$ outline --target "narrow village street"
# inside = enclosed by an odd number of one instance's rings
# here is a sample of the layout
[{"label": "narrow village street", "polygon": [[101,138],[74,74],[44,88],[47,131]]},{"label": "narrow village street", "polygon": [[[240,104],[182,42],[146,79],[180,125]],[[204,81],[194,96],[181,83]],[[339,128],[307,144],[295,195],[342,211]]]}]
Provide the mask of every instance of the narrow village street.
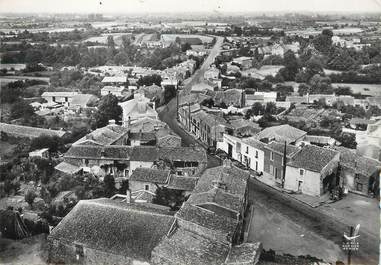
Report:
[{"label": "narrow village street", "polygon": [[[194,144],[198,144],[196,140],[181,128],[178,124],[176,120],[177,108],[176,110],[177,99],[173,98],[159,114],[159,118],[163,121],[177,134],[181,137],[184,146],[189,146]],[[211,50],[208,56],[204,61],[200,68],[194,74],[183,88],[182,93],[188,93],[193,85],[202,82],[203,77],[205,72],[214,61],[214,60],[221,50],[221,46],[223,42],[223,37],[216,37],[216,42],[214,46]],[[220,165],[220,161],[216,157],[208,155],[208,167],[214,167]]]}]

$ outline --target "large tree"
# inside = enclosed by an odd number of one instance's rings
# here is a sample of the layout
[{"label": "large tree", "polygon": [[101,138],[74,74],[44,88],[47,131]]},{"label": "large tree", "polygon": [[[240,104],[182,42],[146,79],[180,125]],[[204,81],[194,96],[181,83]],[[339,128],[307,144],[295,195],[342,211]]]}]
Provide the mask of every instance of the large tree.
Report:
[{"label": "large tree", "polygon": [[254,115],[254,116],[261,115],[263,114],[265,109],[263,105],[259,102],[255,102],[250,109],[246,111],[245,117],[248,118]]},{"label": "large tree", "polygon": [[155,195],[153,199],[153,203],[170,207],[173,210],[178,210],[186,199],[183,192],[179,190],[167,189],[169,188],[163,187],[157,187]]},{"label": "large tree", "polygon": [[311,57],[306,63],[306,72],[309,78],[310,78],[316,74],[323,74],[323,64],[319,58],[315,57]]},{"label": "large tree", "polygon": [[290,50],[288,50],[284,55],[284,65],[285,67],[280,70],[280,73],[282,77],[283,77],[285,81],[294,81],[295,79],[296,74],[297,74],[300,67],[294,53]]},{"label": "large tree", "polygon": [[321,34],[317,35],[312,41],[316,50],[317,50],[322,53],[327,54],[329,53],[331,48],[332,48],[332,38],[333,34],[332,31],[328,30],[323,30]]},{"label": "large tree", "polygon": [[144,76],[140,78],[137,82],[138,85],[141,86],[149,86],[155,84],[160,87],[162,79],[160,75],[154,74],[152,75]]},{"label": "large tree", "polygon": [[164,102],[167,103],[173,98],[176,96],[176,90],[175,86],[171,85],[169,86],[165,86],[164,93]]},{"label": "large tree", "polygon": [[57,136],[41,135],[39,137],[35,138],[31,141],[30,148],[31,151],[44,148],[49,148],[49,151],[54,153],[58,151],[64,151],[64,145],[63,140],[59,137]]},{"label": "large tree", "polygon": [[37,196],[37,194],[32,190],[28,190],[25,195],[25,200],[30,206],[31,208],[33,205],[34,201]]},{"label": "large tree", "polygon": [[347,51],[337,50],[336,50],[330,58],[328,63],[327,64],[328,68],[336,70],[340,70],[344,71],[353,70],[356,66],[356,61],[351,57]]},{"label": "large tree", "polygon": [[34,113],[34,110],[32,106],[25,101],[21,99],[20,99],[12,105],[11,110],[10,117],[13,119],[17,119],[22,118],[25,120],[29,119]]},{"label": "large tree", "polygon": [[344,148],[345,147],[352,149],[356,149],[357,145],[356,138],[355,134],[351,133],[341,133],[341,135],[335,139],[337,139],[341,144]]},{"label": "large tree", "polygon": [[310,80],[309,82],[312,89],[311,88],[311,93],[316,93],[314,94],[322,93],[326,93],[326,94],[334,92],[333,91],[333,89],[331,85],[331,81],[329,77],[322,76],[318,74],[315,74]]},{"label": "large tree", "polygon": [[115,184],[115,180],[113,176],[111,175],[106,175],[104,178],[104,193],[106,197],[110,197],[114,195],[116,192]]},{"label": "large tree", "polygon": [[97,112],[94,115],[95,123],[95,127],[98,128],[106,126],[108,124],[109,120],[114,120],[118,122],[121,119],[122,109],[118,104],[118,100],[116,96],[111,94],[108,94],[101,99],[99,103]]}]

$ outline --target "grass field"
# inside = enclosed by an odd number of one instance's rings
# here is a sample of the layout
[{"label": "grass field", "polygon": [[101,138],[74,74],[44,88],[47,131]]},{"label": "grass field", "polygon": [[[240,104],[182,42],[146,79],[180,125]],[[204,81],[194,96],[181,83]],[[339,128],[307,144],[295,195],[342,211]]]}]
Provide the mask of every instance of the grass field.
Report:
[{"label": "grass field", "polygon": [[364,95],[375,96],[381,96],[381,84],[363,84],[345,83],[332,83],[332,86],[335,87],[349,87],[351,88],[353,93],[360,93]]}]

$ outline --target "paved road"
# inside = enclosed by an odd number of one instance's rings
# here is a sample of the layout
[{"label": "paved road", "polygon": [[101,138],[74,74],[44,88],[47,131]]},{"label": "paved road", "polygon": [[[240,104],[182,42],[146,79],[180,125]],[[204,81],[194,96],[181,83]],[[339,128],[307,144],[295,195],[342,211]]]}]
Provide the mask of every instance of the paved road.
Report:
[{"label": "paved road", "polygon": [[[320,212],[318,208],[314,209],[300,202],[293,200],[288,196],[277,191],[256,180],[251,180],[249,184],[250,195],[250,199],[254,204],[254,208],[256,203],[265,205],[272,210],[279,213],[288,218],[297,224],[317,234],[341,247],[343,240],[343,233],[348,231],[348,227],[340,222],[326,216]],[[352,264],[363,264],[365,265],[378,264],[379,242],[379,238],[360,229],[359,246],[359,251],[352,254]],[[272,236],[276,237],[276,234],[275,230]],[[346,263],[346,259],[342,261]]]},{"label": "paved road", "polygon": [[[177,98],[173,98],[167,105],[159,114],[159,118],[163,121],[168,124],[171,129],[182,138],[182,142],[184,146],[194,145],[194,144],[198,145],[197,141],[191,136],[181,128],[179,126],[176,120],[177,116],[176,102]],[[223,41],[223,37],[216,37],[216,43],[210,51],[209,55],[204,61],[202,65],[192,76],[190,81],[185,85],[183,89],[183,93],[189,93],[191,88],[195,84],[203,82],[203,77],[205,72],[214,61],[216,56],[219,54]],[[208,167],[214,167],[220,165],[220,161],[216,157],[208,155]]]},{"label": "paved road", "polygon": [[203,83],[203,77],[205,72],[215,60],[215,59],[219,54],[221,50],[221,47],[223,43],[223,37],[216,37],[216,42],[212,49],[210,51],[208,56],[204,61],[202,65],[194,74],[191,78],[190,82],[188,82],[185,86],[183,90],[184,93],[189,93],[192,86],[196,84]]}]

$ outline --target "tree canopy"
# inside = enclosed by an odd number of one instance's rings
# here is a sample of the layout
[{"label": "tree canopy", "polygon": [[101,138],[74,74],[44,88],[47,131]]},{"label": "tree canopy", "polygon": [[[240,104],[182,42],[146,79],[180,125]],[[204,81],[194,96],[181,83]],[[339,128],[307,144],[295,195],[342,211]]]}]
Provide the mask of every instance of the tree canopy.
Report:
[{"label": "tree canopy", "polygon": [[95,123],[95,127],[98,128],[106,126],[108,124],[109,120],[114,120],[118,123],[120,121],[122,112],[122,108],[118,105],[118,100],[116,96],[111,94],[109,94],[101,98],[99,103],[98,108],[94,115]]}]

